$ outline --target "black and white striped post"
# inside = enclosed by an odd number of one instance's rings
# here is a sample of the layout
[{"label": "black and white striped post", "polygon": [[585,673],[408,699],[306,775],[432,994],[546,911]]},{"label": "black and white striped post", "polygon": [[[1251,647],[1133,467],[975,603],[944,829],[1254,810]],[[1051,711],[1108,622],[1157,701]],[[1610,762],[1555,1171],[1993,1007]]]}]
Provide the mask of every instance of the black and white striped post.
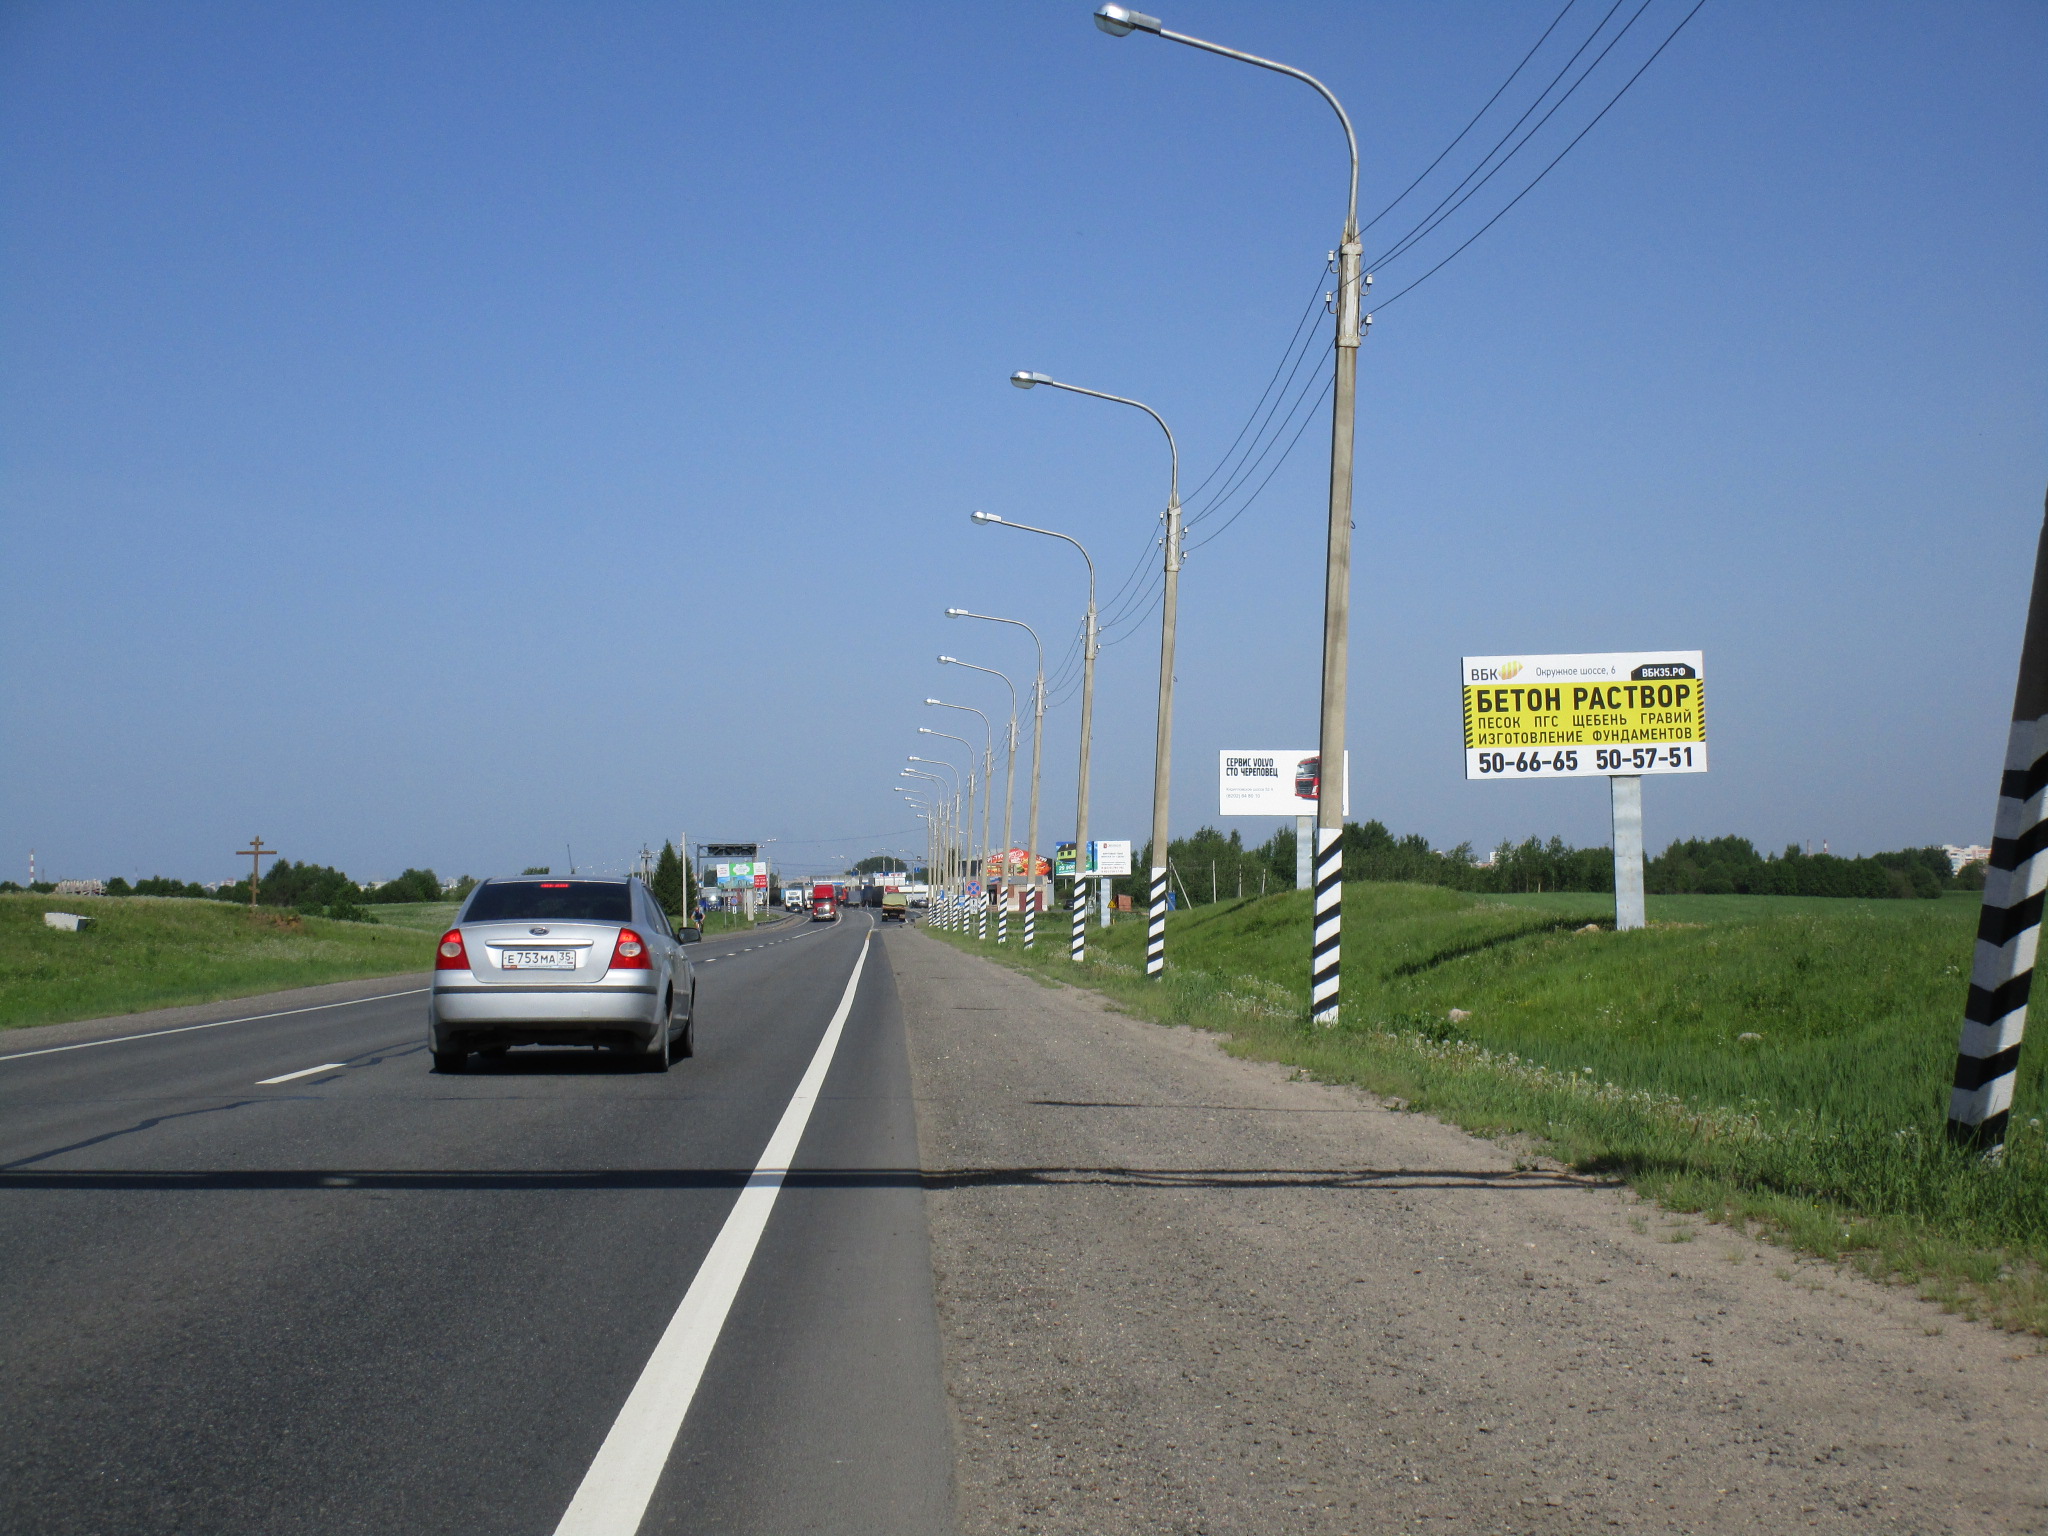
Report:
[{"label": "black and white striped post", "polygon": [[[1070,946],[1070,961],[1081,964],[1085,960],[1087,924],[1089,917],[1086,883],[1085,878],[1077,874],[1074,884]],[[1082,861],[1077,856],[1077,869]]]},{"label": "black and white striped post", "polygon": [[2048,508],[2044,512],[2007,746],[1948,1119],[1950,1141],[1995,1157],[2002,1151],[2012,1103],[2048,877],[2048,820],[2044,820],[2044,799],[2048,799]]},{"label": "black and white striped post", "polygon": [[1325,1026],[1336,1025],[1339,1015],[1342,881],[1342,829],[1317,826],[1311,990],[1311,1015],[1314,1022]]},{"label": "black and white striped post", "polygon": [[1152,867],[1150,871],[1151,883],[1149,895],[1146,972],[1149,977],[1159,977],[1163,971],[1166,919],[1168,904],[1168,872],[1163,863]]}]

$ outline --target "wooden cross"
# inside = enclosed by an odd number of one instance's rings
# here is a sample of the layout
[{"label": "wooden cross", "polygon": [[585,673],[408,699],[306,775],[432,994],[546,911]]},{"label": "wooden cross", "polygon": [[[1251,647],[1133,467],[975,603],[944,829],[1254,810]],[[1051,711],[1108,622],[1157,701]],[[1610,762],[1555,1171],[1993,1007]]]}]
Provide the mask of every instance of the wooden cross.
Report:
[{"label": "wooden cross", "polygon": [[250,884],[250,906],[253,914],[257,904],[258,887],[260,878],[260,859],[266,856],[275,857],[279,852],[272,848],[264,848],[262,839],[258,836],[253,838],[251,847],[236,851],[236,856],[250,856],[252,860],[252,876]]}]

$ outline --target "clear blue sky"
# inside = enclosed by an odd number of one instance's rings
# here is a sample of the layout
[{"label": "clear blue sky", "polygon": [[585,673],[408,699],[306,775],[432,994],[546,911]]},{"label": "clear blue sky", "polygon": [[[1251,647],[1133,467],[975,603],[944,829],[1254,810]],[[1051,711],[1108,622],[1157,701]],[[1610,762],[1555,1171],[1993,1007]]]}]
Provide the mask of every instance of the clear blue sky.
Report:
[{"label": "clear blue sky", "polygon": [[[1327,109],[1299,84],[1147,38],[1101,36],[1084,0],[996,4],[27,4],[0,15],[0,512],[6,524],[0,874],[20,880],[30,846],[56,875],[229,877],[249,835],[369,879],[414,864],[484,874],[563,859],[616,867],[646,840],[775,837],[791,869],[920,840],[890,787],[933,693],[991,707],[1001,687],[932,662],[938,651],[1028,674],[1022,636],[941,618],[955,604],[1027,617],[1062,651],[1080,610],[1079,562],[1059,546],[969,524],[973,507],[1069,529],[1092,544],[1111,589],[1143,555],[1165,492],[1161,440],[1136,412],[1003,383],[1019,367],[1146,399],[1175,423],[1193,483],[1229,448],[1317,284],[1342,215],[1342,141]],[[1558,169],[1462,256],[1377,318],[1362,362],[1353,667],[1354,812],[1447,844],[1537,833],[1605,841],[1602,786],[1463,783],[1455,674],[1459,655],[1697,646],[1714,677],[1713,773],[1650,783],[1648,838],[1729,832],[1857,850],[1986,837],[2044,484],[2048,12],[2033,2],[1708,4]],[[1216,749],[1314,743],[1327,434],[1320,419],[1258,500],[1184,574],[1175,832],[1215,819]],[[1237,5],[1175,0],[1168,24],[1297,63],[1328,80],[1359,123],[1370,213],[1431,161],[1529,49],[1562,0]],[[1100,666],[1095,830],[1142,840],[1149,803],[1156,624],[1114,630]],[[1381,305],[1495,212],[1587,120],[1691,5],[1659,0],[1508,170],[1374,284]],[[1429,187],[1454,183],[1608,10],[1584,0]],[[1076,704],[1065,699],[1048,732],[1046,841],[1071,824]],[[1441,193],[1404,203],[1366,242],[1404,231]]]}]

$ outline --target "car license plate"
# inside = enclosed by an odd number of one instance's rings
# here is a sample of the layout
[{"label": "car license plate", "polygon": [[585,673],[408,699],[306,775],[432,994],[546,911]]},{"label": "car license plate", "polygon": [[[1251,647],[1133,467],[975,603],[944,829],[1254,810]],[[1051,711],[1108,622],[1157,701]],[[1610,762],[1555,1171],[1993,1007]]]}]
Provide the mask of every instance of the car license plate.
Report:
[{"label": "car license plate", "polygon": [[508,950],[502,953],[501,968],[508,970],[515,969],[550,969],[567,970],[576,968],[576,958],[573,950]]}]

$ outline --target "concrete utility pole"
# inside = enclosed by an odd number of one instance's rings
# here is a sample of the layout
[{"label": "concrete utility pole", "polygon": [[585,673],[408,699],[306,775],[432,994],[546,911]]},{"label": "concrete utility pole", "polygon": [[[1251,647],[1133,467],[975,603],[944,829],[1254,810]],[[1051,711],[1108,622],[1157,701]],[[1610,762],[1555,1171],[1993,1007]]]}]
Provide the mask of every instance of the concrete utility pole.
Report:
[{"label": "concrete utility pole", "polygon": [[252,874],[250,884],[250,907],[252,915],[256,911],[260,876],[260,861],[262,857],[278,857],[278,850],[264,848],[261,836],[252,838],[252,847],[236,851],[237,856],[250,856],[252,860]]},{"label": "concrete utility pole", "polygon": [[[969,767],[965,774],[965,807],[964,838],[968,878],[972,880],[972,872],[977,866],[977,856],[974,844],[975,800],[977,781],[973,768],[972,743],[967,739],[926,727],[919,727],[920,733],[955,741],[967,749]],[[982,789],[985,798],[988,787],[983,784]],[[964,881],[961,895],[966,896]],[[985,925],[985,908],[983,916]]]},{"label": "concrete utility pole", "polygon": [[[1099,29],[1118,38],[1139,31],[1282,74],[1311,86],[1331,105],[1344,129],[1350,154],[1349,200],[1342,238],[1337,253],[1337,324],[1326,570],[1320,749],[1324,783],[1343,774],[1348,670],[1348,612],[1357,352],[1362,338],[1362,252],[1356,214],[1359,158],[1355,133],[1341,103],[1319,80],[1293,67],[1166,29],[1157,18],[1107,2],[1096,9],[1094,20]],[[1318,795],[1313,938],[1311,956],[1311,1017],[1327,1027],[1338,1023],[1340,989],[1342,794]]]},{"label": "concrete utility pole", "polygon": [[951,664],[995,676],[1005,683],[1011,697],[1011,709],[1008,723],[1004,833],[999,855],[1001,862],[1001,897],[998,908],[996,943],[1007,943],[1008,920],[1013,884],[1010,856],[1012,845],[1015,774],[1018,739],[1018,713],[1016,689],[1011,679],[998,670],[969,663],[941,654],[937,659],[942,664]]},{"label": "concrete utility pole", "polygon": [[2042,917],[2042,890],[2048,883],[2048,716],[2048,506],[2044,510],[2013,706],[1947,1125],[1950,1140],[1995,1158],[2002,1155],[2012,1104]]},{"label": "concrete utility pole", "polygon": [[1070,948],[1070,959],[1077,964],[1085,959],[1087,923],[1086,866],[1095,664],[1098,652],[1097,635],[1096,575],[1091,555],[1079,541],[1066,534],[1006,520],[996,515],[977,510],[970,515],[976,523],[1013,528],[1061,540],[1079,550],[1088,570],[1088,598],[1083,631],[1083,680],[1077,797],[1076,856]]},{"label": "concrete utility pole", "polygon": [[912,754],[907,761],[945,768],[953,776],[951,804],[946,803],[947,782],[921,770],[905,770],[906,775],[931,779],[938,787],[942,820],[946,833],[944,840],[946,897],[944,905],[946,925],[950,927],[955,914],[958,864],[959,792],[960,788],[959,769],[943,759],[926,759]]},{"label": "concrete utility pole", "polygon": [[[983,712],[970,705],[949,705],[944,698],[927,698],[923,701],[944,709],[965,709],[969,715],[980,715],[983,744],[981,751],[981,861],[977,866],[981,872],[981,894],[974,898],[980,910],[975,919],[979,928],[978,938],[989,937],[989,803],[995,799],[995,726]],[[969,787],[969,830],[973,825],[973,787],[975,772],[970,767],[966,774]],[[970,765],[975,759],[975,749],[970,742],[966,757]],[[944,735],[944,731],[930,731],[930,735]]]},{"label": "concrete utility pole", "polygon": [[1034,704],[1033,746],[1028,816],[1026,890],[1029,896],[1024,913],[1024,946],[1034,946],[1038,887],[1039,791],[1045,708],[1044,650],[1035,629],[1019,620],[975,613],[965,609],[949,608],[944,611],[949,618],[965,617],[1021,627],[1032,637],[1037,655],[1033,698]]},{"label": "concrete utility pole", "polygon": [[[1167,856],[1170,789],[1174,663],[1177,629],[1178,577],[1182,562],[1177,443],[1170,428],[1156,410],[1139,401],[1062,382],[1043,374],[1020,371],[1010,381],[1019,388],[1046,386],[1136,408],[1150,416],[1165,434],[1170,454],[1169,498],[1164,516],[1164,585],[1156,731],[1146,974],[1157,979],[1163,972],[1167,902]],[[1108,924],[1109,899],[1108,882],[1102,882],[1103,923]]]}]

